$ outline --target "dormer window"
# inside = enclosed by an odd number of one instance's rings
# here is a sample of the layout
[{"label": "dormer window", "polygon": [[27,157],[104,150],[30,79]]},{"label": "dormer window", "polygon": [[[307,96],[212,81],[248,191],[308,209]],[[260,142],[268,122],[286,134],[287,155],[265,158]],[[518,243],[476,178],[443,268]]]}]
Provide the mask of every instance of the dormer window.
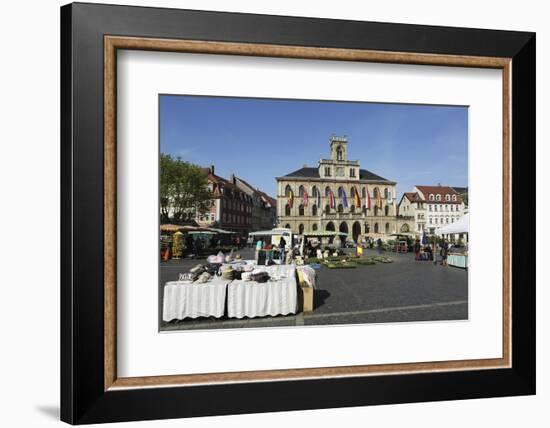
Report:
[{"label": "dormer window", "polygon": [[434,200],[434,195],[432,194],[429,195],[429,200],[432,201]]},{"label": "dormer window", "polygon": [[445,198],[446,201],[449,201],[450,199],[450,195],[446,195]]},{"label": "dormer window", "polygon": [[441,195],[437,194],[439,195],[436,195],[436,199],[437,201],[441,201]]}]

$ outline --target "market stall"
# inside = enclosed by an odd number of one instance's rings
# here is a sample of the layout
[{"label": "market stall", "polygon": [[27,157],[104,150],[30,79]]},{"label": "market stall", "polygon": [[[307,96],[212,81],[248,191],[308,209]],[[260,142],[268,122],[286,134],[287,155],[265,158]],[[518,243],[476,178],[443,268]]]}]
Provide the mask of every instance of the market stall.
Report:
[{"label": "market stall", "polygon": [[196,283],[189,281],[175,281],[167,282],[164,288],[163,311],[163,321],[170,321],[176,319],[181,320],[186,318],[211,317],[221,318],[225,312],[225,305],[227,285],[230,281],[217,277],[212,280],[204,283]]},{"label": "market stall", "polygon": [[[341,247],[341,242],[345,240],[348,234],[343,232],[329,231],[316,231],[314,232],[308,232],[303,234],[303,239],[301,243],[300,253],[312,257],[318,257],[318,250],[323,253],[325,252],[327,247],[333,250]],[[336,239],[339,244],[335,245],[335,239]]]},{"label": "market stall", "polygon": [[[161,260],[166,261],[172,258],[177,259],[191,255],[195,256],[203,254],[210,254],[221,250],[228,251],[235,246],[234,240],[237,233],[221,229],[189,225],[160,224],[160,238]],[[175,242],[179,253],[175,258],[173,246]],[[180,243],[173,240],[180,234]]]},{"label": "market stall", "polygon": [[[469,230],[469,214],[466,214],[455,222],[440,228],[436,229],[435,233],[440,236],[449,238],[458,235],[468,236]],[[463,268],[468,268],[468,253],[465,247],[460,250],[462,251],[454,250],[452,247],[447,256],[447,265]]]},{"label": "market stall", "polygon": [[279,244],[281,237],[284,237],[286,244],[287,249],[293,247],[293,233],[291,229],[283,228],[275,228],[270,230],[258,231],[249,233],[249,237],[253,237],[253,240],[262,239],[274,246],[279,246]]},{"label": "market stall", "polygon": [[273,265],[271,266],[256,266],[251,274],[257,274],[261,272],[266,272],[269,276],[269,280],[262,282],[241,279],[232,281],[227,288],[227,313],[229,318],[234,318],[271,316],[293,314],[298,311],[297,292],[296,269],[294,265]]},{"label": "market stall", "polygon": [[468,266],[468,255],[464,253],[449,252],[447,259],[447,263],[449,266],[453,266],[463,268],[467,268]]}]

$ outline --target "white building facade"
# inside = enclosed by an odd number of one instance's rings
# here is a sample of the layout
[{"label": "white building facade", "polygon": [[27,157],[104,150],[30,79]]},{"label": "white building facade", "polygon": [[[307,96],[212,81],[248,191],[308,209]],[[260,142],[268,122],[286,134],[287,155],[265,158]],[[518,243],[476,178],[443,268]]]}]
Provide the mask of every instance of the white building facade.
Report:
[{"label": "white building facade", "polygon": [[425,208],[425,229],[427,233],[433,234],[437,228],[454,223],[464,215],[465,209],[465,204],[462,196],[451,187],[447,186],[422,186],[418,185],[414,187],[413,192],[418,194],[423,201],[423,205]]},{"label": "white building facade", "polygon": [[413,230],[409,231],[420,234],[426,232],[426,203],[422,197],[416,192],[405,192],[403,195],[398,205],[398,216],[404,219],[408,219],[412,226]]}]

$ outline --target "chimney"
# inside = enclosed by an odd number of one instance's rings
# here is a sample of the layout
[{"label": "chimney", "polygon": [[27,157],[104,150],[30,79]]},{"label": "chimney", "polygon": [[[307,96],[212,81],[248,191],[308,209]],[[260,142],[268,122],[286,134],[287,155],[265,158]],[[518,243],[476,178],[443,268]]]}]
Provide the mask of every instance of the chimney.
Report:
[{"label": "chimney", "polygon": [[230,180],[229,180],[232,184],[236,184],[235,176],[234,173],[231,173],[230,178]]},{"label": "chimney", "polygon": [[210,165],[210,168],[211,174],[215,174],[215,167],[214,165]]},{"label": "chimney", "polygon": [[307,168],[307,164],[303,164],[303,168]]}]

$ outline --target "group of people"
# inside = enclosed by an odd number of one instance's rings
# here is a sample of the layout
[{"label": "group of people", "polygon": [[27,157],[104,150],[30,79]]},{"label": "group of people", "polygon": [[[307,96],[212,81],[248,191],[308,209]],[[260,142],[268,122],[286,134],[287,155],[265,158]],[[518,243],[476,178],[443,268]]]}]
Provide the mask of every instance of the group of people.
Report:
[{"label": "group of people", "polygon": [[265,250],[267,255],[266,262],[272,260],[274,251],[272,250],[278,250],[279,254],[279,259],[281,264],[285,264],[286,248],[287,242],[283,236],[281,236],[278,245],[274,245],[266,238],[261,238],[256,242],[255,251],[255,258],[258,262],[260,251]]},{"label": "group of people", "polygon": [[272,244],[270,238],[265,237],[257,240],[255,246],[256,261],[261,250],[265,250],[268,257],[273,258],[275,254],[279,259],[281,264],[287,263],[295,257],[303,256],[315,257],[317,253],[317,250],[321,248],[321,241],[314,239],[308,239],[307,237],[303,237],[297,241],[296,245],[293,247],[291,242],[287,242],[284,236],[281,236],[277,244]]},{"label": "group of people", "polygon": [[381,254],[384,248],[382,239],[379,238],[375,240],[373,237],[366,237],[366,238],[362,243],[362,247],[365,248],[376,249],[379,254]]},{"label": "group of people", "polygon": [[[420,240],[416,240],[414,245],[415,261],[434,261],[435,264],[437,261],[434,257],[434,253],[437,248],[435,244],[433,246],[429,245],[421,245]],[[447,259],[450,247],[447,241],[443,239],[443,242],[438,245],[439,250],[440,262],[441,266],[447,266]]]}]

